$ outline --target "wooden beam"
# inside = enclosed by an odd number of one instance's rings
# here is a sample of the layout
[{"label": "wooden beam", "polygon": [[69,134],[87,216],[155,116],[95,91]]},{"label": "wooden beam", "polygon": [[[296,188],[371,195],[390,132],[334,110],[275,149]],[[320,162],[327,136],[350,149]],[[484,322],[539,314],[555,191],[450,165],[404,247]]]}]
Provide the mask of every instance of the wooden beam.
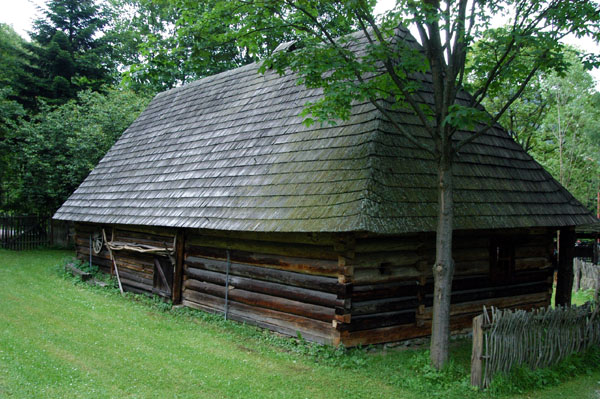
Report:
[{"label": "wooden beam", "polygon": [[575,238],[576,238],[575,231],[573,227],[560,228],[559,239],[559,255],[557,279],[555,301],[555,305],[571,306],[571,300],[573,280],[573,265]]},{"label": "wooden beam", "polygon": [[483,375],[483,366],[482,362],[483,348],[483,315],[479,315],[473,319],[473,341],[472,346],[471,369],[471,385],[482,389]]},{"label": "wooden beam", "polygon": [[184,254],[185,238],[184,229],[179,229],[177,233],[176,240],[175,257],[176,261],[174,273],[172,298],[173,304],[177,304],[181,303],[181,296],[183,277]]}]

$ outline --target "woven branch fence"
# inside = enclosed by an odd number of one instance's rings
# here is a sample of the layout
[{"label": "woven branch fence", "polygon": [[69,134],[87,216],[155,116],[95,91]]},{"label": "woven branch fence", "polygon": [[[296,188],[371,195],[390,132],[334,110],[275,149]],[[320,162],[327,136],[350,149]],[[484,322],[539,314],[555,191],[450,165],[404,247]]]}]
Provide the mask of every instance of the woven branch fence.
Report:
[{"label": "woven branch fence", "polygon": [[600,313],[598,304],[588,303],[582,306],[543,308],[527,312],[522,310],[501,310],[493,308],[489,311],[484,307],[483,314],[473,319],[473,347],[471,373],[471,384],[482,388],[488,387],[496,374],[509,372],[514,367],[525,365],[533,369],[548,367],[557,363],[573,353],[583,351],[593,345],[600,345]]},{"label": "woven branch fence", "polygon": [[580,258],[575,258],[573,267],[574,273],[574,278],[573,287],[574,291],[592,289],[596,291],[600,291],[600,265],[598,265]]}]

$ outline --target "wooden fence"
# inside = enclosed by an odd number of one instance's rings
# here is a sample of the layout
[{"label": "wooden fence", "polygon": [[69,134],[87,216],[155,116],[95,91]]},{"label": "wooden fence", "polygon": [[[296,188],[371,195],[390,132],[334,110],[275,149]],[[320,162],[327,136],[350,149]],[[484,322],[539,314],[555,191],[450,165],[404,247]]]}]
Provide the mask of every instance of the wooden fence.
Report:
[{"label": "wooden fence", "polygon": [[0,248],[15,250],[24,250],[37,248],[37,247],[50,244],[52,239],[51,224],[51,218],[47,216],[12,216],[0,215]]},{"label": "wooden fence", "polygon": [[484,308],[484,313],[473,320],[473,346],[471,370],[471,384],[483,388],[488,387],[495,374],[508,373],[513,367],[524,365],[533,369],[547,367],[558,362],[571,354],[584,350],[593,345],[600,345],[600,313],[598,304],[589,303],[579,307],[542,308],[528,312],[521,310],[501,310],[493,308],[489,312]]},{"label": "wooden fence", "polygon": [[579,258],[575,258],[573,267],[574,273],[573,290],[575,291],[591,289],[595,290],[597,293],[600,289],[600,266],[584,259]]}]

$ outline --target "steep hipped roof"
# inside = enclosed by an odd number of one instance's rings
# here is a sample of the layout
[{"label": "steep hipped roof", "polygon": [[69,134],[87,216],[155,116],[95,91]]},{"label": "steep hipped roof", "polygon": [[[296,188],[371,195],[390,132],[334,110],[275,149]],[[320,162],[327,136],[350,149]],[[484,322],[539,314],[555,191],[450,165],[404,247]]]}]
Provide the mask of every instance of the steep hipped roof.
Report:
[{"label": "steep hipped roof", "polygon": [[[297,75],[278,76],[274,71],[258,74],[259,65],[253,64],[197,81],[157,95],[148,107],[126,131],[75,192],[56,213],[55,219],[89,222],[268,232],[335,232],[358,231],[392,234],[435,230],[437,214],[436,168],[431,156],[416,147],[395,131],[389,122],[369,103],[354,104],[351,117],[335,126],[304,126],[299,116],[305,102],[319,98],[320,91],[296,85]],[[498,126],[463,149],[455,165],[455,228],[462,229],[504,228],[535,226],[565,226],[592,223],[594,217]],[[395,117],[415,135],[430,140],[416,118],[409,113],[395,112]],[[425,84],[422,94],[425,99],[431,96]],[[470,132],[460,132],[458,139]]]}]

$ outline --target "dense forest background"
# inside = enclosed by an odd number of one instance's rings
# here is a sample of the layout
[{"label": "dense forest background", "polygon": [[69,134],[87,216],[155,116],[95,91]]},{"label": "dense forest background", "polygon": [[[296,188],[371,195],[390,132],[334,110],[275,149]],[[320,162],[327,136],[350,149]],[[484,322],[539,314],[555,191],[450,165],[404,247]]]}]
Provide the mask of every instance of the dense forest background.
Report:
[{"label": "dense forest background", "polygon": [[[264,43],[241,47],[235,39],[235,21],[215,21],[210,18],[216,1],[162,0],[112,0],[103,2],[91,0],[50,0],[35,23],[29,40],[21,37],[8,25],[0,24],[0,212],[19,214],[52,214],[81,182],[156,93],[200,78],[256,61],[271,53],[280,43],[295,38],[283,30],[268,36]],[[569,68],[559,73],[539,73],[500,121],[514,139],[590,209],[595,209],[600,181],[600,95],[576,48],[564,46],[564,55],[569,61]],[[477,85],[479,66],[497,56],[495,47],[486,45],[484,38],[472,50],[469,61],[468,85]],[[506,87],[493,87],[485,107],[492,111],[501,106],[509,94]],[[342,34],[353,29],[340,23],[337,30]],[[490,38],[496,33],[490,28]]]}]

